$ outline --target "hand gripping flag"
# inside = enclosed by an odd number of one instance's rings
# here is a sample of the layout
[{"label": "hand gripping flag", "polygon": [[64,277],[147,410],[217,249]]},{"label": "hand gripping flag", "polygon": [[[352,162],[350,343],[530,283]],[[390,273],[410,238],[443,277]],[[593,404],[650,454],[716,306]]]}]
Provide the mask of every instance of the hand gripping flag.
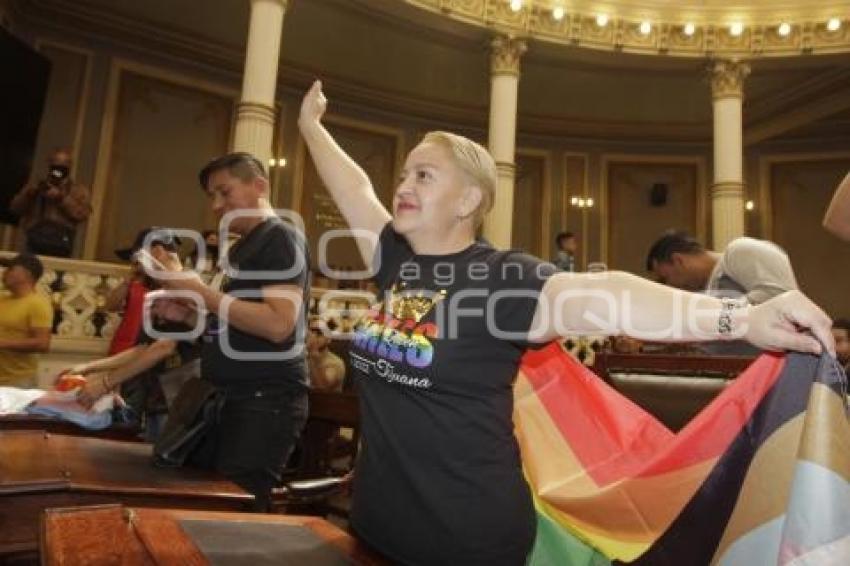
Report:
[{"label": "hand gripping flag", "polygon": [[850,438],[844,373],[831,356],[763,354],[680,432],[673,433],[555,345],[526,354],[515,387],[515,422],[525,473],[531,487],[538,516],[537,540],[529,564],[542,566],[630,564],[684,566],[707,564],[727,566],[796,565],[850,565]]}]

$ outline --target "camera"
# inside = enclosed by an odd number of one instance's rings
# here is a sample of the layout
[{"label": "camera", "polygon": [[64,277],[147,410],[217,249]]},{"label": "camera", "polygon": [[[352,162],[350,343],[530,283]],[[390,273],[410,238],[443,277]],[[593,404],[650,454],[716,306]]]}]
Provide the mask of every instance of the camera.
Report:
[{"label": "camera", "polygon": [[69,176],[70,170],[69,166],[63,165],[56,165],[50,164],[48,171],[47,182],[52,185],[58,184],[65,180]]}]

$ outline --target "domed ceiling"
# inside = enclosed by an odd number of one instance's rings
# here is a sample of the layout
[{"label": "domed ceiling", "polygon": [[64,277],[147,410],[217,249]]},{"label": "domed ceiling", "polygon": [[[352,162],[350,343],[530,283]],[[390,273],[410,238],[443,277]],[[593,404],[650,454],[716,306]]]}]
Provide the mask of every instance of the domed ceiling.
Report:
[{"label": "domed ceiling", "polygon": [[405,3],[466,23],[551,42],[598,49],[692,57],[713,56],[779,56],[850,51],[850,1],[822,1],[754,0],[747,2],[728,0],[619,0],[607,1],[585,0],[399,0]]},{"label": "domed ceiling", "polygon": [[[747,59],[753,70],[745,85],[745,142],[749,144],[782,136],[847,140],[850,120],[850,2],[765,0],[743,3],[715,0],[623,0],[608,3],[579,0],[523,0],[516,13],[508,0],[288,0],[281,51],[280,92],[296,98],[316,76],[322,77],[336,107],[348,102],[358,114],[365,109],[400,114],[448,128],[486,128],[489,81],[489,44],[495,32],[527,37],[529,49],[522,59],[519,105],[519,130],[529,135],[582,139],[710,141],[712,129],[710,88],[705,78],[706,59],[725,55]],[[241,76],[251,0],[17,0],[18,20],[36,30],[51,30],[54,35],[79,45],[119,45],[122,53],[142,58],[160,57],[189,62],[236,84]],[[790,21],[789,48],[769,48],[782,20]],[[738,41],[748,47],[735,47],[727,23],[738,16],[746,24]],[[693,45],[684,39],[679,26],[694,21]],[[639,38],[642,17],[651,23],[649,38]],[[831,33],[826,27],[829,17],[839,17],[839,28]],[[800,47],[804,30],[813,48],[805,53]],[[603,13],[609,16],[605,26],[598,26],[594,18]],[[552,10],[563,5],[564,15],[558,20]],[[706,49],[709,35],[715,39],[713,52]],[[762,52],[751,50],[760,40]],[[667,37],[667,51],[659,48]]]}]

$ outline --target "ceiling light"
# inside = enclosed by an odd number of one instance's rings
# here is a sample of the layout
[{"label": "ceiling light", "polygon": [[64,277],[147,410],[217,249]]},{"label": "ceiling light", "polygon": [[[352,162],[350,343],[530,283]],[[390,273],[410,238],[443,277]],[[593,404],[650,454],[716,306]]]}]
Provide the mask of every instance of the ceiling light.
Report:
[{"label": "ceiling light", "polygon": [[755,207],[754,202],[753,200],[748,200],[745,205],[745,209],[748,211],[750,211],[754,210]]},{"label": "ceiling light", "polygon": [[790,24],[786,22],[782,22],[778,27],[778,34],[781,36],[787,36],[790,34],[791,30],[791,26]]},{"label": "ceiling light", "polygon": [[687,36],[692,36],[695,32],[695,25],[689,22],[684,25],[683,29],[683,33]]},{"label": "ceiling light", "polygon": [[826,25],[827,30],[832,31],[836,31],[841,27],[841,23],[840,19],[834,17],[829,19]]},{"label": "ceiling light", "polygon": [[729,31],[732,36],[740,36],[743,32],[744,28],[744,24],[740,22],[734,22],[730,24]]},{"label": "ceiling light", "polygon": [[596,22],[599,27],[604,27],[608,24],[609,18],[607,14],[601,13],[596,16]]},{"label": "ceiling light", "polygon": [[644,21],[640,23],[639,29],[640,33],[644,35],[649,35],[651,32],[652,26],[650,22],[648,21]]},{"label": "ceiling light", "polygon": [[517,12],[521,10],[523,5],[523,0],[511,0],[510,3],[510,7],[512,11]]},{"label": "ceiling light", "polygon": [[556,21],[560,21],[564,18],[565,14],[565,9],[561,6],[556,6],[552,11],[552,16]]}]

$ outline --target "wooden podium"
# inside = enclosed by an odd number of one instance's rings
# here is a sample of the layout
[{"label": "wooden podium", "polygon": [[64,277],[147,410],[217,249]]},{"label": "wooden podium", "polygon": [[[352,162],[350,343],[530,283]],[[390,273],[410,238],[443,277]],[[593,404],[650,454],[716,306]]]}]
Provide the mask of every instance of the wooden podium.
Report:
[{"label": "wooden podium", "polygon": [[[311,517],[162,509],[143,509],[109,505],[84,508],[49,509],[45,512],[42,521],[41,555],[43,566],[79,566],[97,564],[136,565],[172,565],[199,566],[213,563],[226,566],[278,564],[344,565],[378,566],[389,564],[343,531],[321,518]],[[225,553],[221,552],[222,543],[214,544],[189,526],[210,525],[219,536],[235,543]],[[292,545],[274,539],[284,539],[296,535]]]},{"label": "wooden podium", "polygon": [[151,446],[146,444],[51,434],[41,431],[12,431],[0,433],[0,562],[5,554],[27,553],[37,551],[39,517],[46,508],[117,503],[141,507],[175,507],[179,508],[238,511],[245,510],[254,498],[239,487],[208,472],[183,468],[177,469],[158,469],[151,464]]}]

